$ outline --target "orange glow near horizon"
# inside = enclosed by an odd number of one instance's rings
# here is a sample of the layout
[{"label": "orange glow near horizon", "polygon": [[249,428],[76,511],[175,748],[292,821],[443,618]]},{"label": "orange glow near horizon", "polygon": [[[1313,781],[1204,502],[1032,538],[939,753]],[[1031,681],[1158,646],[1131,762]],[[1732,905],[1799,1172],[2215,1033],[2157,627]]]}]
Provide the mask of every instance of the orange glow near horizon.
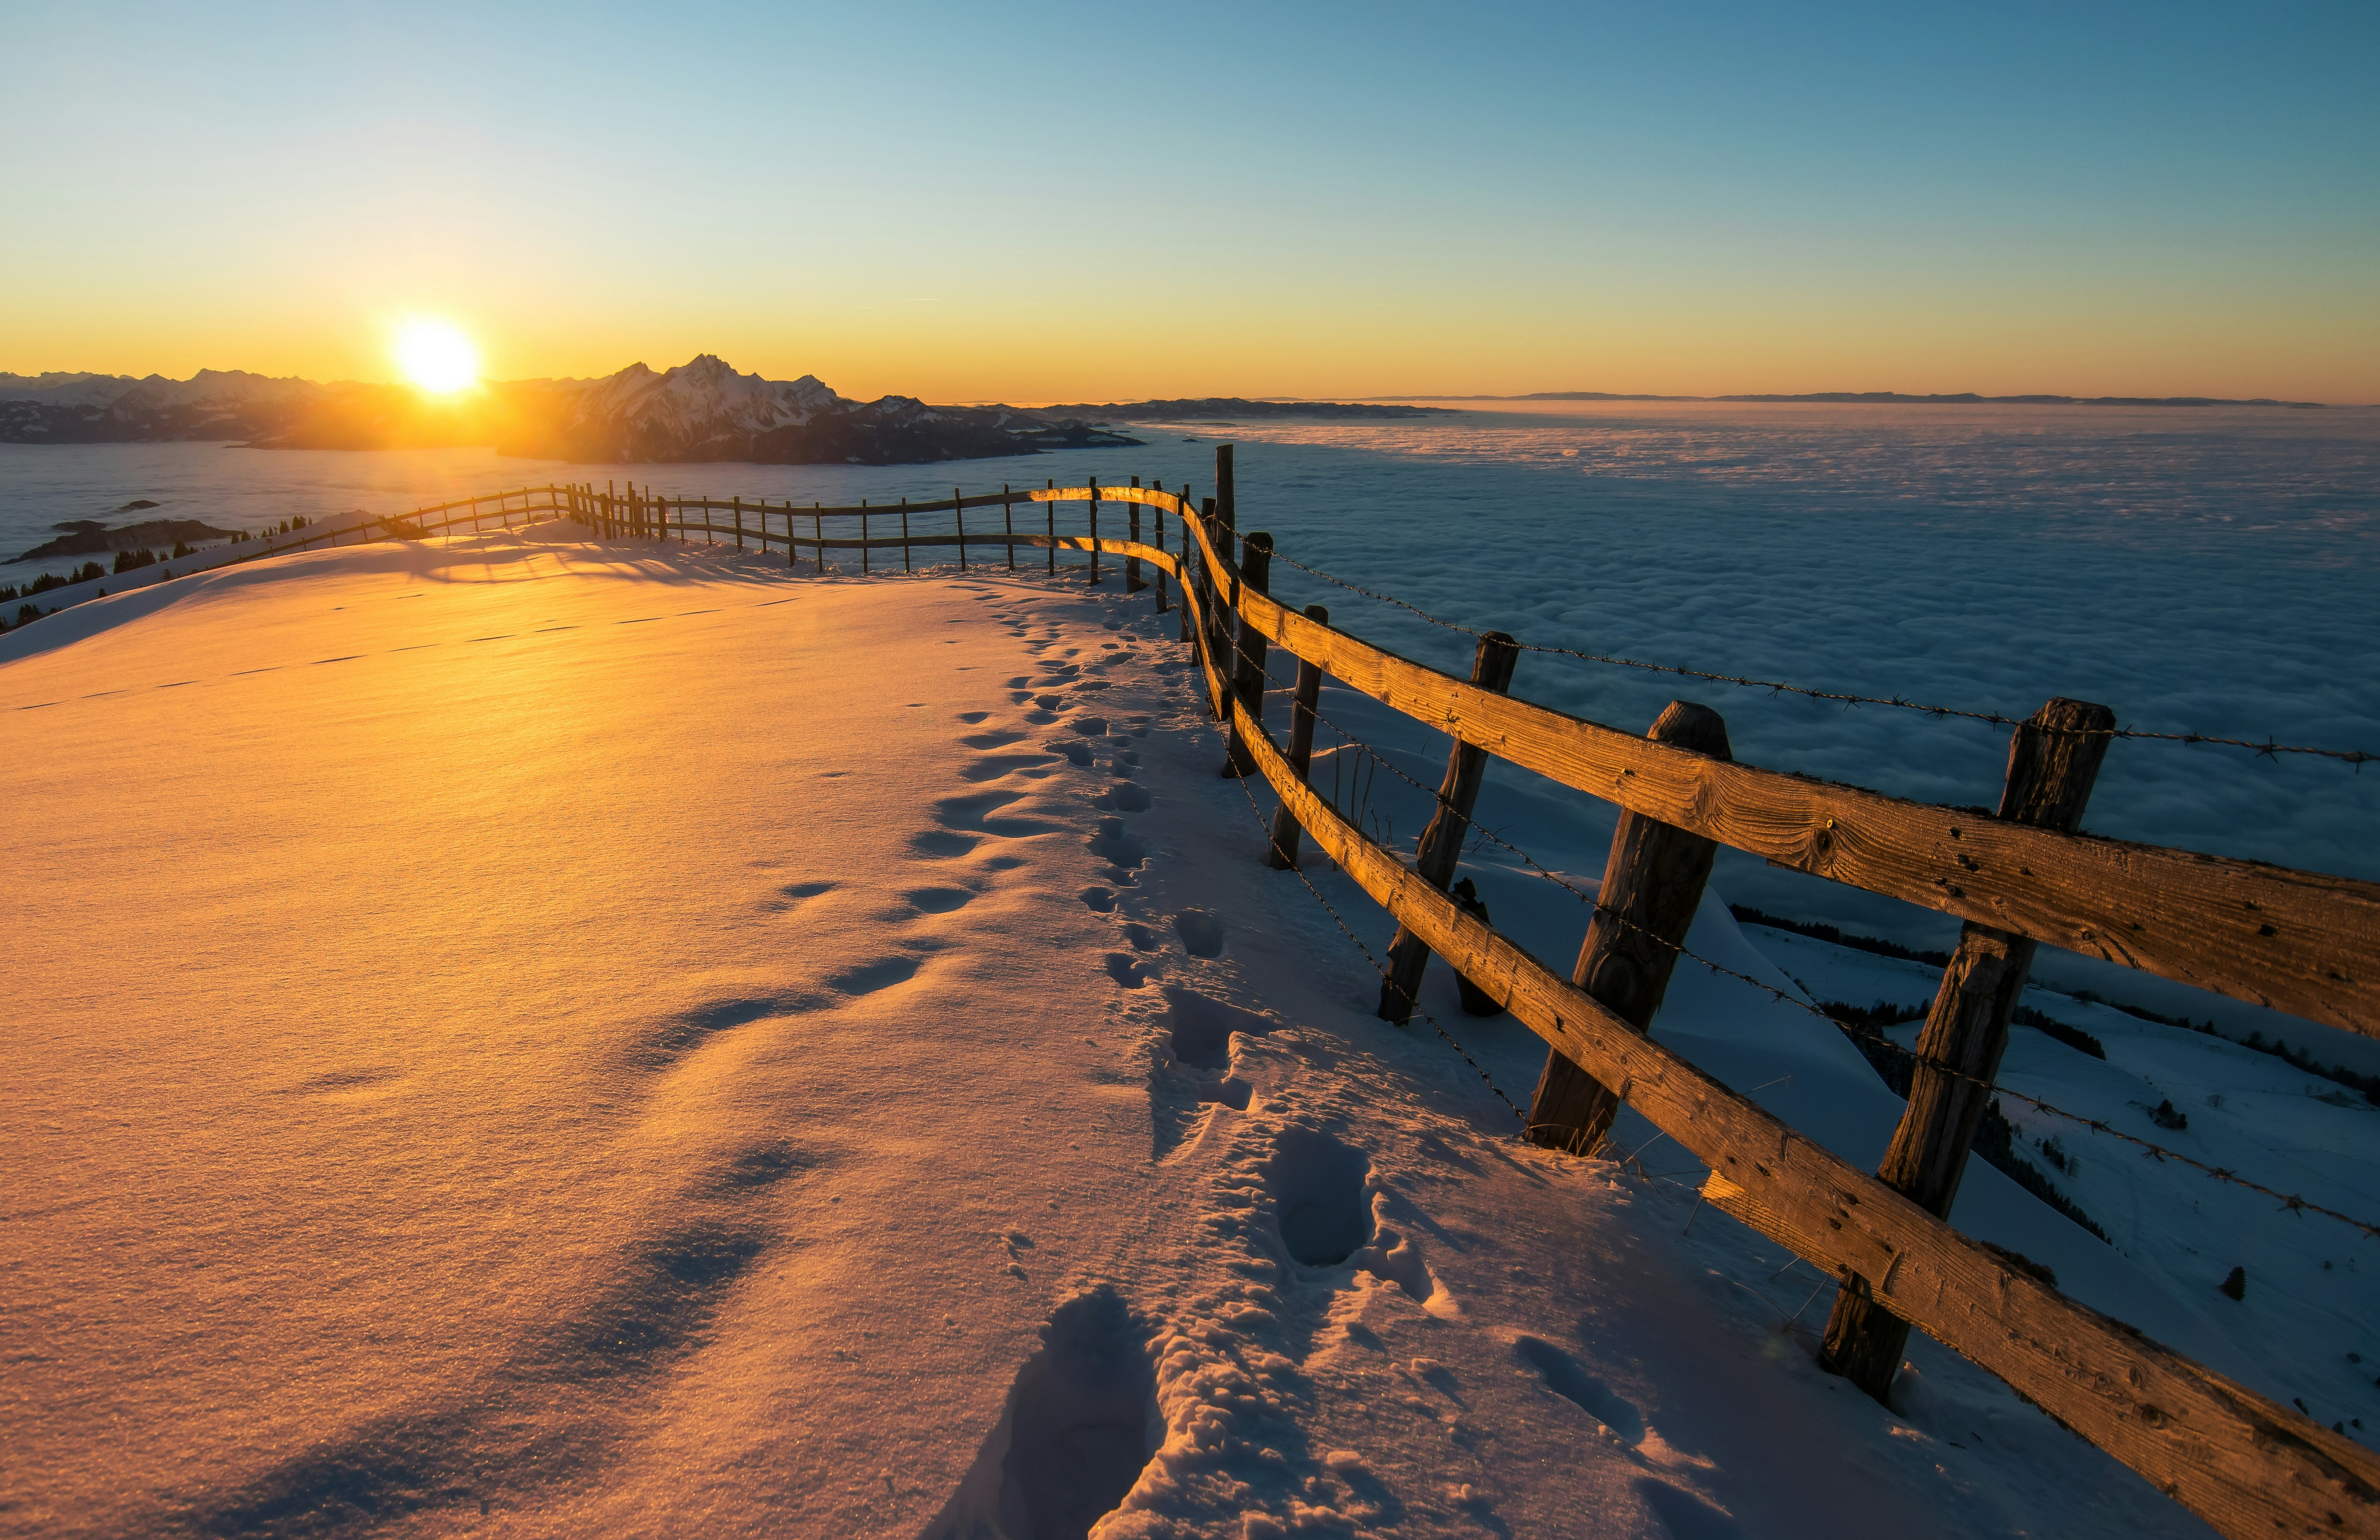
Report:
[{"label": "orange glow near horizon", "polygon": [[449,321],[431,318],[412,318],[399,326],[391,352],[406,381],[432,394],[447,394],[466,389],[479,381],[480,374],[480,352],[468,336]]}]

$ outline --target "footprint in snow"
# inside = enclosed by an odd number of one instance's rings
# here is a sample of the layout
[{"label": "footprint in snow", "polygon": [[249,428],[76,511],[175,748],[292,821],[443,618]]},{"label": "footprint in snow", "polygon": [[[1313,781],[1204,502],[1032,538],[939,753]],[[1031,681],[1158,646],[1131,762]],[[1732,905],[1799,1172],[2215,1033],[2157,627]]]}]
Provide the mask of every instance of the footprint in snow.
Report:
[{"label": "footprint in snow", "polygon": [[1515,1355],[1537,1374],[1546,1388],[1573,1403],[1632,1446],[1643,1443],[1646,1429],[1636,1406],[1590,1373],[1561,1347],[1524,1333],[1514,1340]]},{"label": "footprint in snow", "polygon": [[1172,924],[1185,949],[1192,956],[1209,959],[1220,957],[1224,949],[1225,928],[1220,918],[1203,910],[1192,908],[1184,910],[1173,916]]},{"label": "footprint in snow", "polygon": [[1266,1181],[1275,1201],[1277,1227],[1285,1251],[1300,1266],[1314,1268],[1335,1267],[1373,1239],[1372,1215],[1366,1190],[1370,1160],[1360,1151],[1318,1131],[1292,1127],[1281,1132],[1265,1169]]}]

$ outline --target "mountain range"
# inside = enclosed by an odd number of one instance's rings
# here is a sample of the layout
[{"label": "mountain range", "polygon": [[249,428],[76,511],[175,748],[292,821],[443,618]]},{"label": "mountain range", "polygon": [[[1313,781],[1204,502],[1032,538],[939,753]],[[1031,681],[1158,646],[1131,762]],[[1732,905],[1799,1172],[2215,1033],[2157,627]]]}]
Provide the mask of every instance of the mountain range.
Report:
[{"label": "mountain range", "polygon": [[442,398],[402,385],[277,379],[239,371],[202,370],[188,381],[81,373],[0,374],[0,443],[38,444],[225,440],[261,448],[361,449],[490,446],[505,455],[583,463],[676,463],[703,462],[911,464],[1138,443],[1060,414],[1011,407],[936,406],[896,394],[864,403],[843,397],[811,374],[785,382],[737,371],[716,356],[705,355],[659,373],[639,363],[602,379],[502,381]]}]

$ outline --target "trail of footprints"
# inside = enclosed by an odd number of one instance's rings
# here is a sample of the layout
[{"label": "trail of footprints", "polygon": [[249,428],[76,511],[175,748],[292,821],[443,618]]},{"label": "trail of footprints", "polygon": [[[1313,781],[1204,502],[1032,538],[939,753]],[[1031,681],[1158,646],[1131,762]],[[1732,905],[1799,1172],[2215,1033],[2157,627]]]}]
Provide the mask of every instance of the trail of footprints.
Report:
[{"label": "trail of footprints", "polygon": [[[1148,1024],[1153,1160],[1205,1190],[1198,1243],[1222,1254],[1204,1273],[1238,1279],[1204,1296],[1144,1308],[1107,1283],[1061,1304],[1014,1384],[1002,1422],[926,1540],[1075,1540],[1123,1508],[1150,1502],[1186,1525],[1253,1536],[1272,1534],[1260,1509],[1357,1521],[1399,1500],[1330,1450],[1307,1449],[1299,1414],[1316,1401],[1305,1365],[1328,1327],[1356,1341],[1377,1337],[1332,1314],[1365,1273],[1391,1284],[1426,1311],[1453,1313],[1416,1240],[1418,1215],[1344,1134],[1348,1120],[1263,1099],[1328,1055],[1274,1047],[1281,1024],[1218,999],[1232,941],[1224,921],[1196,906],[1162,914],[1146,881],[1158,855],[1131,821],[1157,803],[1140,781],[1141,744],[1162,710],[1196,718],[1171,646],[1172,618],[1148,615],[1146,600],[1111,604],[1093,646],[1070,641],[1069,626],[1036,618],[1026,597],[983,589],[1039,666],[1005,681],[1010,713],[962,712],[957,780],[978,789],[942,798],[905,844],[921,879],[898,896],[911,919],[950,915],[988,891],[991,878],[1026,861],[1002,843],[1083,828],[1083,800],[1093,813],[1084,844],[1097,867],[1079,901],[1111,923],[1117,943],[1102,962],[1131,1018]],[[831,1008],[912,979],[940,943],[922,934],[822,979],[816,993],[719,1002],[663,1027],[638,1061],[659,1069],[720,1032],[785,1011]],[[1646,1437],[1637,1411],[1553,1341],[1518,1335],[1513,1364],[1611,1437],[1633,1446]],[[738,1156],[712,1187],[722,1200],[772,1182],[807,1163],[789,1146],[767,1146]],[[1415,1394],[1460,1409],[1464,1391],[1453,1371],[1417,1358],[1402,1374]],[[1159,698],[1123,702],[1108,673],[1127,659],[1159,678]],[[1033,1243],[1021,1230],[1006,1235],[999,1259],[1024,1279]],[[787,885],[771,903],[788,912],[833,890],[832,881]],[[1494,1533],[1503,1526],[1483,1498],[1463,1498],[1470,1522]],[[1196,1436],[1159,1459],[1168,1428]],[[1646,1498],[1658,1506],[1693,1498],[1667,1486]],[[1682,1534],[1696,1515],[1661,1516]]]},{"label": "trail of footprints", "polygon": [[[1022,785],[1057,776],[1087,794],[1093,816],[1085,846],[1098,867],[1079,901],[1111,923],[1117,943],[1102,959],[1112,986],[1132,995],[1126,1016],[1148,1023],[1153,1158],[1212,1192],[1204,1241],[1229,1253],[1220,1270],[1247,1280],[1224,1294],[1146,1313],[1105,1283],[1060,1305],[1014,1387],[1006,1414],[930,1540],[1083,1535],[1135,1493],[1182,1517],[1206,1504],[1233,1534],[1264,1533],[1260,1520],[1243,1529],[1250,1490],[1286,1494],[1355,1501],[1366,1477],[1325,1466],[1326,1451],[1304,1449],[1294,1413],[1312,1388],[1300,1372],[1334,1305],[1363,1272],[1387,1279],[1425,1306],[1441,1292],[1410,1234],[1384,1222],[1398,1199],[1377,1177],[1368,1155],[1332,1132],[1275,1116],[1244,1117],[1267,1085],[1295,1074],[1300,1060],[1262,1049],[1280,1024],[1226,1002],[1203,975],[1228,966],[1231,935],[1221,917],[1192,905],[1167,910],[1148,884],[1160,855],[1133,825],[1156,801],[1139,780],[1140,746],[1160,709],[1195,714],[1168,647],[1157,670],[1162,698],[1143,701],[1106,676],[1115,661],[1172,635],[1140,605],[1107,615],[1097,647],[1070,645],[1063,626],[1038,624],[1021,606],[1002,615],[1041,658],[1038,670],[1006,681],[1014,723],[970,712],[961,779],[987,790],[945,801],[911,846],[921,856],[965,854],[982,839],[1059,827]],[[1196,1454],[1166,1464],[1154,1459],[1167,1429],[1207,1428]]]}]

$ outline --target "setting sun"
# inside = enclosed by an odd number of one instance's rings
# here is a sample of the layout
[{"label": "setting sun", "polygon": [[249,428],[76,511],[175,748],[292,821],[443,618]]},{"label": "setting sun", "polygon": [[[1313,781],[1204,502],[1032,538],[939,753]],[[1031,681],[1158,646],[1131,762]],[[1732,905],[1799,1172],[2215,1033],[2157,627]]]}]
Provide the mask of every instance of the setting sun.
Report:
[{"label": "setting sun", "polygon": [[453,324],[440,320],[419,319],[407,321],[398,331],[394,348],[395,357],[407,380],[427,392],[443,394],[461,390],[478,382],[480,363],[476,346]]}]

